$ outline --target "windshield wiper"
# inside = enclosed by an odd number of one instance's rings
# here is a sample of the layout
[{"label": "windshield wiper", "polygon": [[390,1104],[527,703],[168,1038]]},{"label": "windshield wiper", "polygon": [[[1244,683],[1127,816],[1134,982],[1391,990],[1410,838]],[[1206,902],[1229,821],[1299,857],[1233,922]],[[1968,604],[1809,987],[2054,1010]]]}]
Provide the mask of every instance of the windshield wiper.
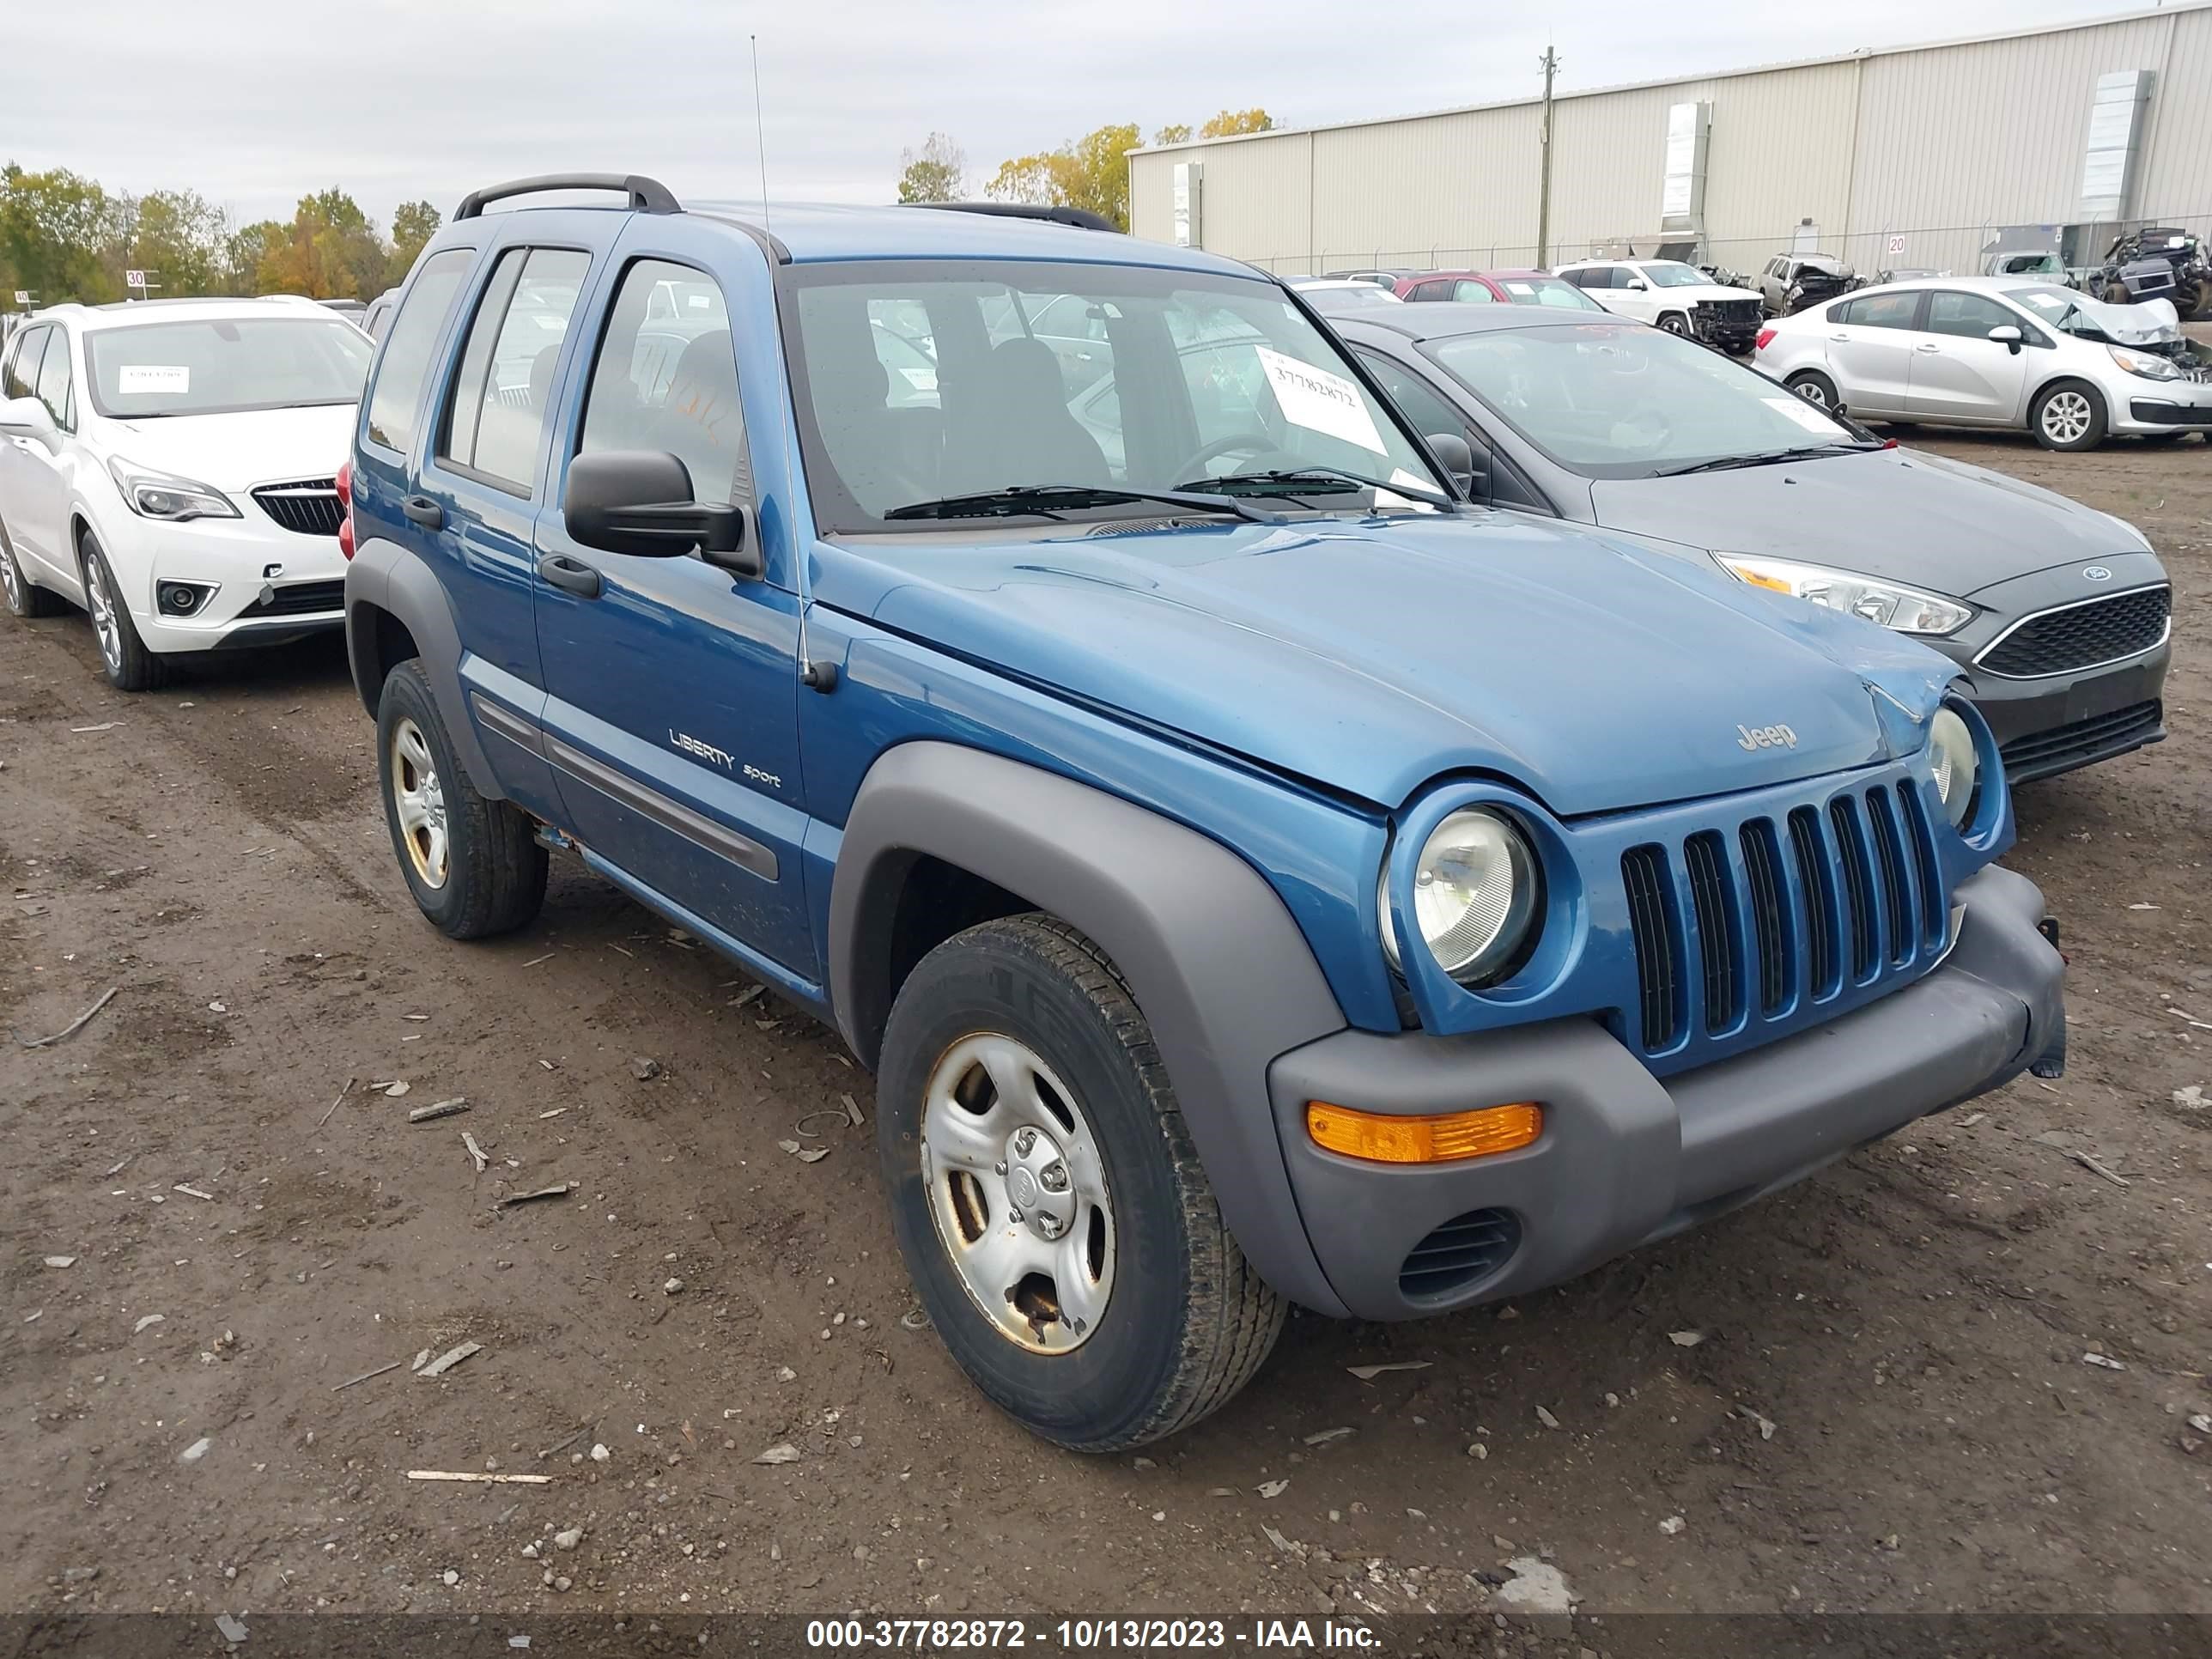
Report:
[{"label": "windshield wiper", "polygon": [[1358,489],[1387,491],[1449,510],[1457,506],[1450,498],[1419,485],[1380,480],[1328,465],[1316,465],[1291,469],[1261,471],[1211,477],[1200,481],[1227,492],[1229,487],[1251,488],[1257,493],[1286,495],[1346,493]]},{"label": "windshield wiper", "polygon": [[1158,501],[1193,510],[1233,516],[1255,523],[1278,524],[1284,521],[1279,514],[1266,512],[1224,495],[1182,490],[1155,490],[1126,487],[1055,483],[1019,486],[910,503],[887,510],[882,516],[886,520],[975,518],[1048,513],[1054,509],[1078,508],[1139,501]]},{"label": "windshield wiper", "polygon": [[1650,476],[1663,477],[1788,463],[1791,461],[1828,455],[1866,453],[1883,447],[1879,444],[1834,442],[1753,455],[1724,456],[1677,467],[1660,469]]}]

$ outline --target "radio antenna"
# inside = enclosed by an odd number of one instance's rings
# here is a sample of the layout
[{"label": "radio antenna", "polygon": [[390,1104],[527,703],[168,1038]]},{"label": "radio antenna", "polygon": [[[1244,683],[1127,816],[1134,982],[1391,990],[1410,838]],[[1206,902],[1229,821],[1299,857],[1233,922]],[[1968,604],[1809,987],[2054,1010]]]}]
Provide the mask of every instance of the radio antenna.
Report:
[{"label": "radio antenna", "polygon": [[756,112],[757,149],[758,161],[763,228],[772,231],[769,217],[764,132],[757,33],[748,34],[751,53]]}]

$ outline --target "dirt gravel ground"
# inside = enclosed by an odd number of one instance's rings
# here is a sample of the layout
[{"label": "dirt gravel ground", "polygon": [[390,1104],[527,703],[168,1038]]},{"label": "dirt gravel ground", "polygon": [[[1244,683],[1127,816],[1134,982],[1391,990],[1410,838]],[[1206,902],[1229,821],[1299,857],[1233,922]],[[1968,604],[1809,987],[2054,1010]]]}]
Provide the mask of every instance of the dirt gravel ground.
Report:
[{"label": "dirt gravel ground", "polygon": [[[231,665],[137,699],[106,689],[81,617],[0,629],[0,1023],[27,1037],[59,1030],[112,985],[115,1000],[64,1044],[0,1051],[0,1611],[382,1612],[1402,1613],[1485,1608],[1506,1559],[1542,1552],[1590,1610],[2212,1611],[2212,1436],[2190,1419],[2212,1410],[2212,1111],[2174,1098],[2212,1080],[2212,453],[2198,444],[2051,457],[2015,439],[1942,439],[1929,447],[2047,483],[2143,526],[2176,582],[2177,642],[2164,746],[2022,793],[2015,865],[2040,881],[2068,930],[2072,1068],[1921,1126],[1746,1212],[1516,1304],[1413,1326],[1359,1327],[1298,1316],[1259,1381],[1224,1412],[1145,1457],[1084,1460],[1032,1441],[969,1389],[913,1308],[872,1173],[868,1082],[839,1043],[602,884],[560,862],[542,921],[523,935],[473,948],[441,940],[412,912],[375,807],[371,735],[333,646]],[[413,1469],[547,1474],[544,1486],[410,1483]],[[433,1381],[409,1364],[466,1341],[482,1349]],[[803,1117],[828,1157],[805,1164],[778,1149]],[[409,1109],[459,1095],[468,1113],[410,1127]],[[564,1182],[571,1195],[500,1211],[497,1198]]]}]

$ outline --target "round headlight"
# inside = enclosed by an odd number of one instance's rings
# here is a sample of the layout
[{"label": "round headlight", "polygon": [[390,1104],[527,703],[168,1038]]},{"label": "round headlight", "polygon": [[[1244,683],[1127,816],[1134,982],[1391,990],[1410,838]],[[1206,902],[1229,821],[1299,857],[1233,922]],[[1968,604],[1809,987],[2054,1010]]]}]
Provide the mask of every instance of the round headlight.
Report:
[{"label": "round headlight", "polygon": [[[1504,817],[1486,809],[1468,809],[1448,816],[1423,846],[1415,873],[1413,917],[1425,943],[1445,973],[1463,984],[1475,986],[1494,980],[1519,956],[1535,924],[1540,882],[1535,858],[1523,836]],[[1385,951],[1394,968],[1401,963],[1399,946],[1390,921],[1388,862],[1378,887]]]},{"label": "round headlight", "polygon": [[1938,795],[1953,825],[1963,829],[1975,791],[1978,762],[1972,732],[1966,720],[1954,710],[1947,707],[1939,709],[1930,722],[1929,751]]}]

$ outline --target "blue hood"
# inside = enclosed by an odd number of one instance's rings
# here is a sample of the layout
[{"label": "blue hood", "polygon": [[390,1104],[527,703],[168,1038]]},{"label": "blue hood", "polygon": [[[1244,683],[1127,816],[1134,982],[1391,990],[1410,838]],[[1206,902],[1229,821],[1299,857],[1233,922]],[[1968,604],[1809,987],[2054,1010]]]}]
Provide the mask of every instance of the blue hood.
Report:
[{"label": "blue hood", "polygon": [[[884,537],[817,545],[813,585],[817,603],[1388,808],[1441,774],[1480,771],[1516,781],[1566,817],[1754,787],[1879,762],[1915,750],[1954,665],[1931,651],[1856,619],[1771,595],[1627,538],[1500,514],[1173,529],[1143,533]],[[1743,732],[1779,726],[1795,738],[1745,748]]]}]

